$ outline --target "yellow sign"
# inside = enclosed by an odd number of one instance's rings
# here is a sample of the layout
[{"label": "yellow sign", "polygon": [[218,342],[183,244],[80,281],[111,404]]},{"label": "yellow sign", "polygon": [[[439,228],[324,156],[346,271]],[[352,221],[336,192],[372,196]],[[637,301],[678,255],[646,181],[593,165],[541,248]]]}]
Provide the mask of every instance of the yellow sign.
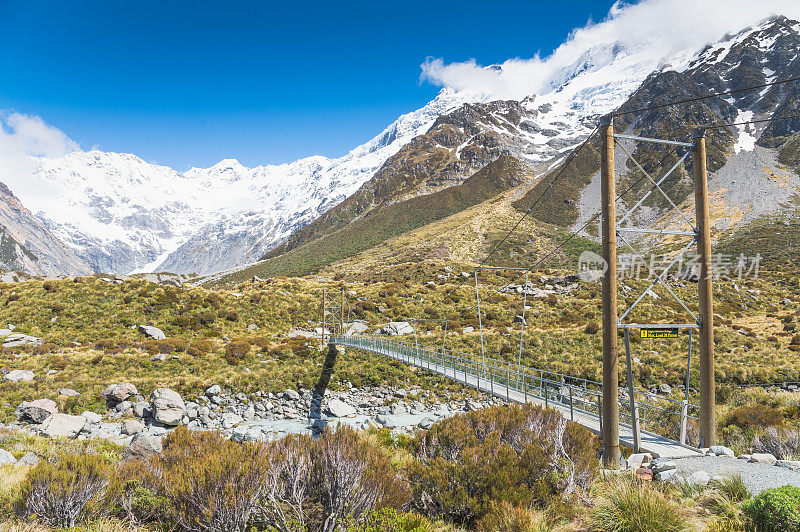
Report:
[{"label": "yellow sign", "polygon": [[640,329],[640,338],[657,339],[675,339],[679,338],[678,332],[678,328],[653,328],[649,329]]}]

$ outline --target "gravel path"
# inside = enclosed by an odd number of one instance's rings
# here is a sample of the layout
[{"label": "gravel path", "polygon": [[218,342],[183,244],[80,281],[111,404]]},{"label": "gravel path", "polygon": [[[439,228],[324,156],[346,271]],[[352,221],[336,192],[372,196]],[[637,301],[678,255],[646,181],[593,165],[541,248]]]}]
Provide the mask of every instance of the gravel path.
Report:
[{"label": "gravel path", "polygon": [[705,456],[707,457],[695,457],[676,459],[678,473],[686,477],[697,471],[704,470],[712,476],[716,475],[729,476],[740,474],[749,491],[755,495],[766,489],[780,487],[788,484],[800,487],[800,470],[796,471],[762,463],[750,463],[744,460],[727,457]]}]

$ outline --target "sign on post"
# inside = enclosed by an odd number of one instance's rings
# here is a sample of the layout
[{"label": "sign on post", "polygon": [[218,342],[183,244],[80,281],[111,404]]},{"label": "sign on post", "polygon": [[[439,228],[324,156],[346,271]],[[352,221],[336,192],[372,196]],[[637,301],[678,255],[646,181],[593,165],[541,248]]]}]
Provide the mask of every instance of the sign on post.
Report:
[{"label": "sign on post", "polygon": [[640,329],[640,337],[643,339],[675,339],[679,338],[678,328],[651,328],[649,329]]}]

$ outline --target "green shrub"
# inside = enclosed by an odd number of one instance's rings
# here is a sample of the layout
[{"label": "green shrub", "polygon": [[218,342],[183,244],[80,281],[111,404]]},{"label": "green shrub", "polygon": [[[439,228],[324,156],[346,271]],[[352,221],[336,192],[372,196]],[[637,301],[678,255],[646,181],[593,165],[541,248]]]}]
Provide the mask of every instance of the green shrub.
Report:
[{"label": "green shrub", "polygon": [[756,497],[744,503],[742,509],[750,525],[758,532],[776,532],[800,529],[800,487],[790,486],[784,486],[779,488],[765,490]]},{"label": "green shrub", "polygon": [[349,524],[346,528],[347,532],[433,532],[433,525],[425,517],[413,512],[402,513],[392,508],[383,508],[368,513],[361,523]]},{"label": "green shrub", "polygon": [[494,503],[506,501],[515,506],[543,506],[575,491],[586,489],[596,474],[598,466],[596,457],[597,439],[584,428],[564,420],[560,412],[528,404],[487,408],[442,421],[417,437],[415,459],[408,467],[408,474],[412,487],[412,506],[428,517],[442,517],[465,525],[484,516]]},{"label": "green shrub", "polygon": [[681,532],[689,529],[688,523],[678,507],[652,485],[632,478],[621,478],[611,482],[601,490],[601,499],[591,518],[592,530],[598,532]]},{"label": "green shrub", "polygon": [[225,358],[228,363],[232,365],[238,364],[250,352],[251,346],[249,342],[245,341],[231,341],[225,347]]},{"label": "green shrub", "polygon": [[99,500],[110,479],[111,467],[100,456],[89,454],[62,454],[56,463],[42,461],[32,469],[20,489],[18,513],[28,516],[34,516],[51,527],[73,527],[87,517],[87,506],[91,503]]}]

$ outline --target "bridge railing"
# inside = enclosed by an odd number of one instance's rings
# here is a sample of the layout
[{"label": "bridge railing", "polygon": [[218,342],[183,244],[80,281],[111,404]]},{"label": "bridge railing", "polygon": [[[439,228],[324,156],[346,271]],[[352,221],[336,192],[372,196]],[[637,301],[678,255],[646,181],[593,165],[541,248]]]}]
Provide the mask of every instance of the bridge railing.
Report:
[{"label": "bridge railing", "polygon": [[[434,348],[402,339],[392,339],[376,335],[345,336],[333,335],[329,341],[334,344],[363,349],[432,371],[492,394],[509,399],[528,401],[529,397],[542,399],[546,403],[569,408],[569,415],[573,420],[577,412],[598,417],[602,427],[602,384],[596,381],[541,369],[530,368],[511,362],[448,349]],[[687,441],[687,428],[690,420],[698,421],[699,406],[635,389],[633,401],[628,397],[627,391],[621,391],[619,399],[621,421],[634,429],[638,441],[638,431],[648,432],[676,440],[685,445]]]}]

